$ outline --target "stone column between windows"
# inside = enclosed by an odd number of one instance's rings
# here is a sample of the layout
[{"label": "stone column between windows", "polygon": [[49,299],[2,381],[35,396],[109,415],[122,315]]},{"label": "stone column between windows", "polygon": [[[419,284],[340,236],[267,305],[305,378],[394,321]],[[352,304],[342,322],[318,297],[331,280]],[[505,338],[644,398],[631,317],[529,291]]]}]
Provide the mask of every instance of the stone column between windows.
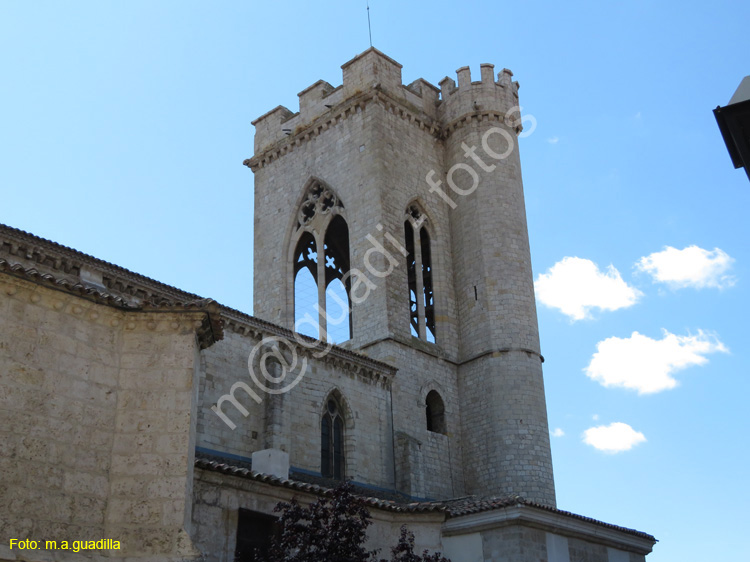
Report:
[{"label": "stone column between windows", "polygon": [[322,237],[316,233],[315,237],[317,249],[317,282],[318,294],[319,330],[318,339],[322,342],[328,341],[327,332],[326,309],[326,271],[325,243],[324,234]]}]

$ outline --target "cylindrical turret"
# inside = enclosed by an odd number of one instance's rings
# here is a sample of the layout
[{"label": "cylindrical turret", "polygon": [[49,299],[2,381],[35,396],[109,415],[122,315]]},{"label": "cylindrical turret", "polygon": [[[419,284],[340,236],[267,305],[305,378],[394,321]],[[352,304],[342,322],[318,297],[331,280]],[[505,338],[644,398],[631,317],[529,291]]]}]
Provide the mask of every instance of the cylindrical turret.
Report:
[{"label": "cylindrical turret", "polygon": [[451,237],[459,336],[459,382],[462,418],[462,444],[467,492],[485,495],[518,495],[548,505],[555,505],[555,496],[530,255],[517,137],[520,128],[517,83],[511,82],[512,73],[505,68],[494,82],[492,65],[482,65],[482,82],[472,82],[468,66],[458,70],[458,87],[449,79],[443,80],[440,116],[446,133],[445,146],[446,175],[440,188],[451,198]]}]

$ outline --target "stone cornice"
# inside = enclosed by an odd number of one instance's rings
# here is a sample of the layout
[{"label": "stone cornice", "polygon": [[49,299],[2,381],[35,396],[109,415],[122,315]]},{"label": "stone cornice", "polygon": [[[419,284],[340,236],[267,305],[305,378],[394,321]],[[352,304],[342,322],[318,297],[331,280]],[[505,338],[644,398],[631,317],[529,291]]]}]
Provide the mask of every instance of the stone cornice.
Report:
[{"label": "stone cornice", "polygon": [[406,101],[399,99],[374,85],[369,91],[360,93],[345,100],[308,124],[298,127],[285,138],[266,148],[251,158],[244,160],[243,164],[255,172],[278,159],[292,152],[298,147],[363,110],[371,103],[377,103],[393,114],[398,116],[438,139],[446,139],[457,129],[470,123],[484,120],[493,121],[506,126],[518,134],[523,127],[509,114],[493,110],[484,110],[468,113],[443,125]]},{"label": "stone cornice", "polygon": [[[112,319],[111,327],[122,325],[132,330],[139,324],[133,314],[144,313],[147,317],[141,320],[149,330],[154,330],[158,323],[155,315],[187,316],[187,321],[191,323],[191,328],[195,333],[201,350],[207,348],[223,338],[223,322],[219,313],[218,305],[210,299],[204,299],[186,302],[173,302],[163,301],[157,304],[146,302],[137,306],[130,303],[121,297],[98,291],[90,287],[72,283],[64,279],[57,279],[50,274],[43,274],[33,268],[25,268],[19,264],[10,264],[7,260],[0,258],[0,274],[6,274],[6,279],[0,278],[5,286],[3,292],[10,297],[27,298],[33,304],[46,305],[59,312],[67,311],[75,315],[81,314],[86,306],[100,305],[115,309],[123,313]],[[88,321],[94,321],[101,316],[98,311],[88,315]],[[44,289],[52,290],[47,295],[62,293],[67,296],[53,297],[45,296]],[[180,323],[176,321],[172,327],[177,330]],[[18,280],[13,282],[7,278]],[[88,305],[80,301],[88,301]]]},{"label": "stone cornice", "polygon": [[90,301],[124,310],[137,310],[137,307],[132,305],[124,298],[94,289],[79,283],[74,283],[64,279],[59,279],[48,273],[43,273],[33,268],[26,268],[22,265],[17,263],[14,264],[0,257],[0,272],[20,279],[55,290],[65,292],[85,299]]},{"label": "stone cornice", "polygon": [[629,529],[619,527],[559,510],[540,508],[519,503],[513,506],[453,517],[447,520],[443,525],[444,536],[460,535],[512,525],[525,525],[564,536],[578,538],[645,555],[651,552],[656,540],[650,535]]},{"label": "stone cornice", "polygon": [[459,128],[473,122],[479,122],[483,120],[491,121],[495,121],[500,124],[504,125],[513,131],[518,135],[523,129],[522,125],[509,114],[493,110],[482,110],[465,114],[453,120],[442,128],[443,138],[447,138],[455,131]]},{"label": "stone cornice", "polygon": [[392,366],[337,346],[313,346],[314,340],[215,302],[170,286],[70,248],[5,225],[0,225],[0,271],[42,285],[124,310],[159,312],[204,311],[209,313],[210,325],[203,330],[204,334],[213,333],[216,342],[223,337],[222,323],[226,322],[232,331],[249,334],[266,334],[287,339],[322,360],[336,365],[354,375],[367,377],[387,385],[398,370]]},{"label": "stone cornice", "polygon": [[420,352],[446,362],[455,366],[461,366],[482,358],[489,356],[495,357],[503,354],[515,352],[521,352],[538,357],[543,364],[545,359],[539,352],[532,349],[521,347],[512,347],[494,348],[482,351],[470,357],[458,359],[452,358],[440,347],[437,344],[426,342],[413,336],[410,341],[396,335],[391,335],[364,343],[360,348],[361,349],[372,347],[383,342],[392,342],[409,349]]},{"label": "stone cornice", "polygon": [[377,103],[390,112],[397,115],[437,138],[442,138],[444,133],[438,123],[424,113],[407,102],[400,100],[375,85],[370,90],[360,93],[345,100],[323,115],[315,119],[309,124],[299,127],[287,137],[250,158],[242,162],[254,172],[291,152],[296,148],[361,111],[371,102]]},{"label": "stone cornice", "polygon": [[[189,293],[68,247],[15,228],[0,224],[0,256],[5,256],[8,262],[20,263],[27,269],[34,268],[41,274],[49,273],[60,281],[67,279],[74,284],[93,289],[99,292],[115,294],[132,304],[144,301],[156,301],[164,299],[182,302],[201,300],[200,296]],[[85,279],[87,271],[93,274],[89,279]]]},{"label": "stone cornice", "polygon": [[397,368],[391,365],[334,345],[323,344],[310,337],[295,333],[281,327],[227,307],[222,307],[221,312],[226,330],[260,341],[269,337],[282,340],[297,352],[314,360],[323,362],[343,371],[354,377],[363,377],[373,383],[389,389],[393,378],[396,374]]}]

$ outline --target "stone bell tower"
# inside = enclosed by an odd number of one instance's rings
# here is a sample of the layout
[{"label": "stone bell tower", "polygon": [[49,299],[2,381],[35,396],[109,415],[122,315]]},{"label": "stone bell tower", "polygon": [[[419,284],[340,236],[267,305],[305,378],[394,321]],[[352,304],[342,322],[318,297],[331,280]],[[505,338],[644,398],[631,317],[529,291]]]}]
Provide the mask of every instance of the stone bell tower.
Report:
[{"label": "stone bell tower", "polygon": [[[481,79],[472,82],[469,67],[458,69],[458,83],[446,77],[437,88],[422,78],[403,86],[400,64],[372,47],[343,65],[343,85],[335,87],[321,80],[300,92],[298,114],[280,106],[255,120],[255,156],[245,162],[255,173],[254,315],[292,330],[299,326],[303,295],[295,285],[305,275],[313,288],[306,294],[318,307],[306,320],[322,338],[338,323],[347,322],[349,337],[344,346],[397,366],[392,405],[393,449],[394,487],[414,497],[444,498],[465,495],[518,495],[554,507],[555,498],[537,322],[517,137],[521,130],[518,106],[518,84],[506,68],[495,77],[493,65],[481,64]],[[327,291],[335,284],[346,294],[335,306]]]}]

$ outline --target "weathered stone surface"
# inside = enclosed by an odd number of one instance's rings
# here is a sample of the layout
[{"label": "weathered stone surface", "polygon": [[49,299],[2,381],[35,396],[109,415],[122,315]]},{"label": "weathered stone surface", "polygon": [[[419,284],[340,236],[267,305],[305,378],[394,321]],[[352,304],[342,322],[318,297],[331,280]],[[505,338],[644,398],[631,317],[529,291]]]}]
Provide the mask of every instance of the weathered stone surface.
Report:
[{"label": "weathered stone surface", "polygon": [[[181,556],[195,553],[190,549],[180,552],[176,540],[166,538],[183,530],[189,517],[192,485],[194,433],[191,422],[197,376],[197,344],[194,330],[174,330],[171,323],[185,321],[185,315],[127,312],[77,298],[60,307],[59,292],[2,274],[0,281],[3,311],[14,310],[13,315],[0,314],[0,397],[0,441],[4,442],[2,464],[7,465],[0,490],[0,505],[9,522],[0,526],[0,541],[7,547],[11,538],[63,541],[113,539],[122,542],[116,556]],[[95,557],[95,552],[33,551],[38,560],[74,560]],[[193,313],[188,326],[203,315]]]},{"label": "weathered stone surface", "polygon": [[[318,91],[325,104],[307,105],[282,125],[291,135],[276,134],[262,127],[269,116],[256,120],[256,155],[248,162],[255,174],[254,311],[259,317],[292,329],[294,322],[294,276],[291,259],[299,232],[297,206],[307,185],[313,178],[335,194],[344,208],[337,211],[348,224],[352,268],[365,273],[373,287],[363,302],[353,302],[353,337],[349,346],[400,368],[393,384],[393,428],[420,443],[419,475],[397,475],[397,481],[424,481],[407,487],[423,497],[447,497],[466,493],[520,495],[554,507],[555,498],[529,247],[516,132],[517,90],[504,71],[496,83],[492,65],[482,65],[481,81],[472,82],[468,66],[458,70],[458,85],[443,81],[440,101],[435,87],[426,82],[402,86],[400,65],[373,48],[344,65],[342,89]],[[435,305],[436,343],[415,340],[410,332],[406,261],[399,248],[405,247],[404,224],[408,207],[415,204],[422,210],[430,236]],[[447,436],[433,435],[425,427],[425,391],[437,389],[446,406]],[[416,457],[409,461],[396,459],[397,469],[415,465]]]},{"label": "weathered stone surface", "polygon": [[[412,507],[375,502],[369,546],[388,552],[405,522],[417,536],[417,549],[451,550],[454,562],[483,560],[501,562],[641,561],[653,544],[653,537],[556,512],[554,485],[518,146],[518,87],[507,68],[495,76],[493,65],[481,64],[480,80],[473,81],[468,66],[435,86],[422,79],[402,85],[400,64],[372,48],[344,64],[341,87],[320,81],[299,93],[300,113],[279,107],[256,119],[255,156],[246,162],[255,174],[254,318],[6,226],[0,231],[0,558],[66,561],[109,559],[127,561],[233,560],[240,508],[272,515],[275,504],[296,496],[308,503],[322,489],[250,473],[248,466],[284,477],[285,472],[251,458],[269,448],[287,455],[292,478],[322,482],[324,423],[329,400],[333,398],[341,428],[342,475],[368,490],[407,502],[472,496],[512,498],[485,511],[451,511],[450,502]],[[320,256],[333,257],[333,264],[316,263],[321,305],[330,280],[351,267],[352,339],[334,348],[295,335],[294,250],[305,232],[314,238]],[[123,548],[108,553],[8,550],[9,538],[60,540],[115,539]],[[334,215],[346,221],[350,255],[332,249],[344,242],[325,237]],[[194,469],[195,451],[221,460],[224,472]],[[405,221],[416,233],[410,277]],[[434,342],[428,335],[428,309],[434,305]],[[441,397],[428,412],[428,394]]]}]

